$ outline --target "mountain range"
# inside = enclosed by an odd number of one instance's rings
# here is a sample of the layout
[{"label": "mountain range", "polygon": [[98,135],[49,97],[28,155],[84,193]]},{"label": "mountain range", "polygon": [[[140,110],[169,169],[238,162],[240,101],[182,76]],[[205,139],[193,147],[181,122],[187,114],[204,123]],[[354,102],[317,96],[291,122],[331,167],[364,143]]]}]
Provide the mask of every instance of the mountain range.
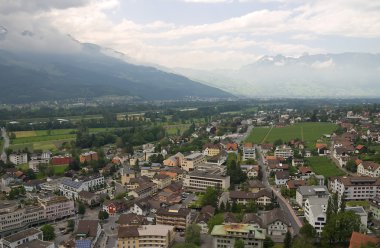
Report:
[{"label": "mountain range", "polygon": [[219,70],[209,71],[180,68],[173,69],[174,72],[184,75],[190,78],[222,89],[244,97],[296,97],[305,98],[312,97],[316,98],[323,97],[341,98],[362,97],[378,97],[380,94],[380,54],[354,53],[343,53],[339,54],[319,54],[313,55],[305,54],[299,57],[289,57],[281,55],[273,56],[264,56],[253,63],[242,67],[237,70]]},{"label": "mountain range", "polygon": [[[26,103],[40,101],[62,100],[83,98],[90,99],[107,96],[124,97],[128,99],[153,100],[176,100],[206,98],[225,98],[232,97],[232,95],[217,88],[205,85],[177,74],[165,72],[150,66],[137,65],[129,62],[129,58],[120,53],[92,44],[77,42],[69,37],[60,40],[61,44],[48,51],[40,51],[33,49],[16,50],[3,48],[1,43],[6,44],[8,29],[1,27],[0,35],[0,103]],[[24,31],[17,39],[29,39],[32,47],[35,40],[44,38],[36,35],[29,31]],[[67,52],[58,47],[66,42],[76,48]],[[45,45],[50,46],[51,42]]]}]

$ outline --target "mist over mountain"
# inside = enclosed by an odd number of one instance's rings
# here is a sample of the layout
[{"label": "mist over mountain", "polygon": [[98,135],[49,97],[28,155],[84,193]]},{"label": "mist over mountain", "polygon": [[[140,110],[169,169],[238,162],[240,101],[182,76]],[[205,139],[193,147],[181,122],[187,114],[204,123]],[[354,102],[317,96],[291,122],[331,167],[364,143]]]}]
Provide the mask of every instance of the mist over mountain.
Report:
[{"label": "mist over mountain", "polygon": [[274,56],[264,56],[255,62],[251,64],[244,66],[238,70],[223,70],[205,71],[179,68],[175,68],[174,71],[193,79],[215,86],[227,91],[233,92],[242,96],[253,97],[337,97],[341,98],[350,97],[378,97],[380,94],[380,54],[354,53],[343,53],[341,54],[324,54],[310,55],[306,54],[298,58],[288,57],[280,55]]},{"label": "mist over mountain", "polygon": [[93,44],[81,43],[68,36],[51,35],[47,34],[38,34],[28,31],[9,33],[6,27],[0,27],[0,103],[27,103],[37,101],[85,98],[94,98],[108,96],[121,96],[130,99],[155,100],[175,100],[197,98],[223,98],[233,96],[221,90],[190,80],[186,77],[162,71],[150,66],[144,66],[133,64],[133,60],[127,56],[111,49],[106,49]]}]

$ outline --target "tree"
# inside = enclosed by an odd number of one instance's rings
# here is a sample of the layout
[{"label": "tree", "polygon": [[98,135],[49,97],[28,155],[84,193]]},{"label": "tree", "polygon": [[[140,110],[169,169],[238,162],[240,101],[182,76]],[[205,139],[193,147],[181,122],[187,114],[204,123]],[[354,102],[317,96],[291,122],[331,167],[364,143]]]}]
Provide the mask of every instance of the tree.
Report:
[{"label": "tree", "polygon": [[360,217],[351,211],[347,212],[339,212],[335,214],[331,214],[322,232],[322,239],[323,243],[331,246],[337,243],[341,243],[346,244],[349,240],[353,231],[359,231],[360,227]]},{"label": "tree", "polygon": [[86,210],[86,208],[84,204],[80,202],[78,206],[78,214],[83,215],[85,214]]},{"label": "tree", "polygon": [[185,242],[188,243],[194,244],[200,246],[201,241],[201,237],[200,234],[201,228],[196,224],[192,224],[186,228],[185,237]]},{"label": "tree", "polygon": [[198,248],[199,246],[192,244],[186,243],[182,243],[180,244],[176,244],[172,247],[175,248]]},{"label": "tree", "polygon": [[345,194],[343,192],[340,202],[340,211],[343,212],[345,211],[346,207],[346,203],[343,199],[345,198]]},{"label": "tree", "polygon": [[54,240],[56,236],[54,231],[54,227],[51,225],[48,224],[44,225],[41,229],[41,230],[43,233],[43,240],[45,241],[49,241]]},{"label": "tree", "polygon": [[330,216],[337,213],[339,208],[338,203],[338,197],[337,193],[334,193],[329,197],[328,204],[326,212],[326,217],[327,221],[329,220]]},{"label": "tree", "polygon": [[75,221],[71,219],[67,221],[67,230],[70,232],[74,231],[75,225]]},{"label": "tree", "polygon": [[222,201],[219,207],[219,212],[225,212],[226,210],[225,211],[225,206],[224,201]]},{"label": "tree", "polygon": [[288,230],[287,232],[284,239],[284,248],[291,248],[292,246],[292,237],[290,232]]},{"label": "tree", "polygon": [[215,225],[221,225],[223,223],[224,219],[224,214],[222,213],[218,214],[217,214],[213,216],[209,219],[208,224],[209,233],[211,233],[211,232]]},{"label": "tree", "polygon": [[302,236],[303,237],[307,239],[314,239],[316,236],[316,231],[314,227],[308,222],[305,222],[303,226],[299,229],[301,230],[299,231]]},{"label": "tree", "polygon": [[354,160],[349,160],[346,165],[347,166],[345,166],[348,171],[355,173],[357,172],[357,166]]},{"label": "tree", "polygon": [[235,239],[234,248],[244,248],[245,246],[245,244],[243,240],[241,239]]},{"label": "tree", "polygon": [[98,219],[101,220],[105,220],[109,218],[109,213],[108,215],[107,211],[103,210],[100,210],[98,214]]},{"label": "tree", "polygon": [[210,205],[214,207],[217,207],[218,203],[219,194],[218,190],[212,187],[208,187],[206,190],[206,191],[202,198],[202,206]]},{"label": "tree", "polygon": [[267,236],[264,241],[263,243],[263,247],[265,248],[269,248],[274,247],[275,244],[273,240],[268,236]]}]

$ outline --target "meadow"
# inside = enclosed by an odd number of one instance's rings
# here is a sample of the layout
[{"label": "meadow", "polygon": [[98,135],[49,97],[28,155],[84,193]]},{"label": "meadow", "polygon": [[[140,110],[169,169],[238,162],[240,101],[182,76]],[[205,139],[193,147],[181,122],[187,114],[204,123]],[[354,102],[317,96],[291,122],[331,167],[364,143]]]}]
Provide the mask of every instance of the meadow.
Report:
[{"label": "meadow", "polygon": [[330,134],[338,127],[334,124],[330,123],[299,123],[294,125],[283,127],[255,127],[250,134],[247,139],[247,141],[252,142],[258,144],[268,143],[272,143],[277,140],[280,139],[287,142],[293,139],[299,139],[309,144],[313,143],[320,138],[325,134]]},{"label": "meadow", "polygon": [[336,165],[329,158],[325,157],[311,157],[306,160],[308,164],[313,170],[316,174],[325,176],[325,178],[327,178],[333,176],[342,176],[346,174],[343,171],[336,167]]}]

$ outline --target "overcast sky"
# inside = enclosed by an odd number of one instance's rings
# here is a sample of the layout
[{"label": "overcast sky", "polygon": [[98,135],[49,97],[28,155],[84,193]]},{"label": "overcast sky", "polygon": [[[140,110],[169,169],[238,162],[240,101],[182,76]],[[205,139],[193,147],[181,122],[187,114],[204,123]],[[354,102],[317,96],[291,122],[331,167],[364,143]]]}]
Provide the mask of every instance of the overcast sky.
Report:
[{"label": "overcast sky", "polygon": [[[380,0],[314,0],[308,1],[288,0],[0,0],[0,24],[14,37],[26,30],[40,38],[36,46],[40,49],[48,48],[52,44],[60,44],[58,36],[69,34],[79,41],[93,43],[120,51],[137,60],[172,67],[183,67],[207,69],[222,68],[236,68],[253,62],[261,56],[281,54],[291,56],[298,56],[302,54],[354,52],[380,53]],[[9,42],[8,46],[33,47],[27,42]],[[69,49],[68,45],[62,44],[62,50]],[[0,40],[2,31],[0,27]],[[29,35],[24,33],[23,37]]]}]

